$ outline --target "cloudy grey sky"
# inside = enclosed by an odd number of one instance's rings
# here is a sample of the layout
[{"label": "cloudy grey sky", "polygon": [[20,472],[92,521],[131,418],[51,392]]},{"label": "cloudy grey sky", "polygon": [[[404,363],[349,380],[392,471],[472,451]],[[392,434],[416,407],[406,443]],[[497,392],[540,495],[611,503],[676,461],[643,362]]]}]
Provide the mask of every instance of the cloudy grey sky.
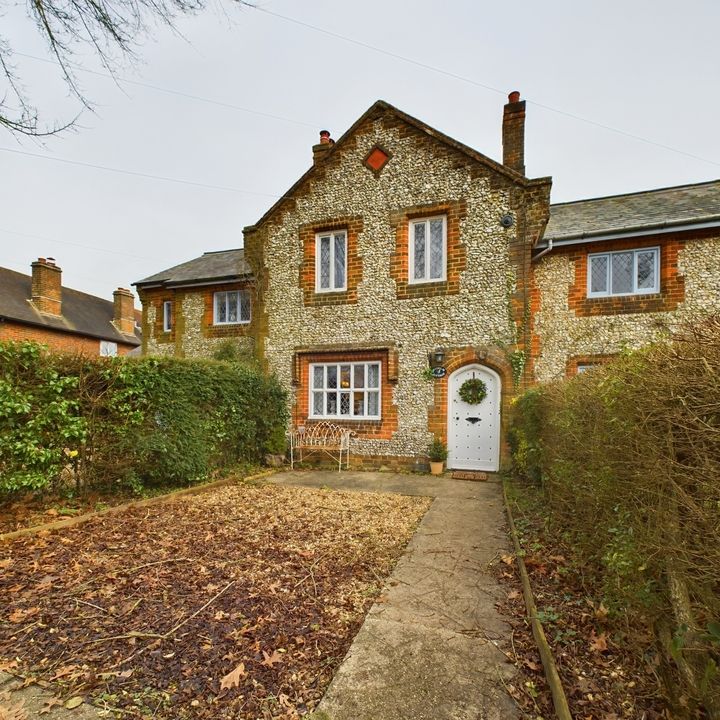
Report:
[{"label": "cloudy grey sky", "polygon": [[[117,76],[158,89],[79,71],[78,76],[97,112],[82,114],[77,132],[47,138],[42,144],[0,130],[0,265],[25,272],[37,256],[53,256],[64,270],[64,284],[109,298],[113,289],[208,251],[242,246],[242,226],[253,223],[311,164],[311,147],[324,127],[337,137],[379,97],[493,158],[501,159],[500,124],[506,93],[517,88],[527,100],[526,161],[528,176],[553,176],[553,202],[703,181],[720,177],[720,155],[717,30],[720,25],[720,4],[712,0],[559,0],[500,2],[469,0],[334,0],[258,0],[261,10],[242,9],[228,0],[211,0],[205,13],[179,20],[176,33],[160,27],[139,46],[140,63],[120,65]],[[63,121],[79,112],[53,64],[25,56],[49,57],[21,3],[2,15],[2,31],[18,54],[15,63],[30,96],[48,119]],[[85,68],[104,73],[87,50],[77,55]],[[135,175],[64,163],[59,159],[127,171]],[[181,182],[141,177],[141,173],[175,179]]]}]

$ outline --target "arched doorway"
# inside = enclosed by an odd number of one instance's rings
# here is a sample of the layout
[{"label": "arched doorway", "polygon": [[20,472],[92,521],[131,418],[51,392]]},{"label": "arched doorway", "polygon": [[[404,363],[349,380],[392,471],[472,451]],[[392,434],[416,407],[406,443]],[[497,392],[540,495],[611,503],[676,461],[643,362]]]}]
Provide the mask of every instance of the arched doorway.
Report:
[{"label": "arched doorway", "polygon": [[[448,403],[447,407],[448,419],[448,468],[455,469],[476,470],[493,472],[499,470],[499,463],[501,432],[500,409],[501,405],[501,380],[499,375],[489,368],[478,364],[464,365],[451,374],[448,381]],[[487,396],[479,404],[469,404],[460,398],[459,391],[464,382],[472,378],[478,378],[484,382],[487,388]]]}]

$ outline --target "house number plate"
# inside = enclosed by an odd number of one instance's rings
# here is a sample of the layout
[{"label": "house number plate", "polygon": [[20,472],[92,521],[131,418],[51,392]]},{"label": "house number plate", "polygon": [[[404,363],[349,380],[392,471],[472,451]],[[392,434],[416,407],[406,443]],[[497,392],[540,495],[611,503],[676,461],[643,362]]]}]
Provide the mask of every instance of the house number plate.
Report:
[{"label": "house number plate", "polygon": [[446,375],[446,371],[447,372],[445,367],[436,367],[432,368],[432,374],[434,378],[438,379],[442,378]]}]

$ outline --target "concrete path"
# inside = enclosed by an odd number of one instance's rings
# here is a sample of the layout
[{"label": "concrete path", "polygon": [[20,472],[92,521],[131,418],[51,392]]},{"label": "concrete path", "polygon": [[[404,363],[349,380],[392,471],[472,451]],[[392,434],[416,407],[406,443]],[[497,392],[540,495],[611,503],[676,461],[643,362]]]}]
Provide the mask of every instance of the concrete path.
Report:
[{"label": "concrete path", "polygon": [[519,711],[502,686],[513,678],[515,670],[492,641],[508,637],[510,631],[495,608],[495,602],[504,595],[487,566],[510,549],[503,527],[502,487],[496,482],[479,483],[421,476],[388,473],[284,472],[269,478],[271,482],[367,492],[391,492],[435,497],[434,501],[388,581],[381,601],[374,604],[318,709],[317,717],[335,720],[487,720],[519,718]]},{"label": "concrete path", "polygon": [[85,703],[71,709],[61,706],[54,705],[48,710],[48,703],[54,696],[52,692],[35,684],[23,688],[24,680],[0,670],[0,718],[9,718],[13,720],[30,720],[36,718],[48,718],[48,720],[98,720],[99,716],[95,708]]}]

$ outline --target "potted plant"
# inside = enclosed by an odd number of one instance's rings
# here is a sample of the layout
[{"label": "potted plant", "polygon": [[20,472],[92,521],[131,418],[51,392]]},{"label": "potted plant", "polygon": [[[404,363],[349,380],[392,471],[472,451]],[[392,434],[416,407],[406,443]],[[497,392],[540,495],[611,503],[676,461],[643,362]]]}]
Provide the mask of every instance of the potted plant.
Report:
[{"label": "potted plant", "polygon": [[448,452],[446,444],[441,439],[436,436],[428,448],[427,454],[430,462],[431,475],[442,475],[444,462],[447,458]]}]

